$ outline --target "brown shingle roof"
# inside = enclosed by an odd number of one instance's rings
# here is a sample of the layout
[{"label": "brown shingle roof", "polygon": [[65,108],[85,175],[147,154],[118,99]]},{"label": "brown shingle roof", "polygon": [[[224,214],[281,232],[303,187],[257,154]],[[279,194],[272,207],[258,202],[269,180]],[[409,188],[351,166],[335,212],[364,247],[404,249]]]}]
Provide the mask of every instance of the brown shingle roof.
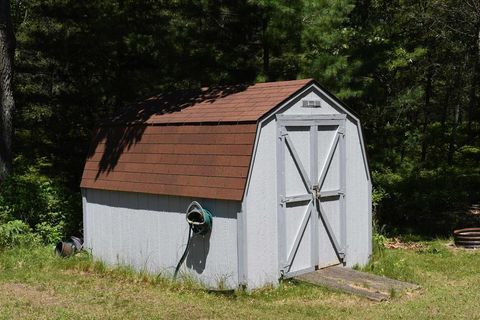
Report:
[{"label": "brown shingle roof", "polygon": [[112,121],[119,123],[143,123],[151,124],[188,123],[257,121],[261,116],[286,99],[292,94],[313,80],[307,79],[303,80],[286,81],[267,83],[261,83],[249,86],[240,85],[219,87],[206,89],[173,92],[156,95],[137,103]]},{"label": "brown shingle roof", "polygon": [[100,189],[232,200],[242,200],[253,150],[257,120],[311,81],[301,80],[258,84],[250,86],[234,86],[196,91],[186,91],[157,95],[137,104],[99,129],[96,135],[85,166],[81,184],[82,188]]}]

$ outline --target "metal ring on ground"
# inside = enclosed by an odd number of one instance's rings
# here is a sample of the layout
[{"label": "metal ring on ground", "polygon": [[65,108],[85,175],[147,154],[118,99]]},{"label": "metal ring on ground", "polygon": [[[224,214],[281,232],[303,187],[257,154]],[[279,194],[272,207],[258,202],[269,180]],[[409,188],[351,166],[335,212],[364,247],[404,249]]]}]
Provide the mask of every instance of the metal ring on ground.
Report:
[{"label": "metal ring on ground", "polygon": [[463,229],[454,230],[454,233],[453,231],[455,245],[467,248],[480,248],[480,228],[465,228]]}]

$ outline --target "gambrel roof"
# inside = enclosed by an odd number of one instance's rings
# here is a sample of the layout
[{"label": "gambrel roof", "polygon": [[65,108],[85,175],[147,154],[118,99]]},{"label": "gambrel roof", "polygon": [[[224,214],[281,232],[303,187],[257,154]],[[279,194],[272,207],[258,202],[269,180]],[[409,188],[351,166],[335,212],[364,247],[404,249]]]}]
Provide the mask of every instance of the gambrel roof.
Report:
[{"label": "gambrel roof", "polygon": [[115,118],[105,123],[97,130],[82,178],[81,187],[97,189],[230,200],[242,200],[252,156],[257,124],[260,118],[287,100],[293,95],[314,81],[310,79],[264,83],[247,86],[230,86],[192,91],[182,91],[156,95],[136,104]]}]

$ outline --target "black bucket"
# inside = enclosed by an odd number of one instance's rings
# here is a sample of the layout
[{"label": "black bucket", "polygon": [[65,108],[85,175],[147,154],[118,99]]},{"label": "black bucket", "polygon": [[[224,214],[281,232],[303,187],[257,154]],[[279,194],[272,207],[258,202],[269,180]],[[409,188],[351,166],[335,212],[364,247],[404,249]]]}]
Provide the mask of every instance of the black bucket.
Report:
[{"label": "black bucket", "polygon": [[77,237],[72,236],[69,240],[65,241],[58,242],[55,248],[55,252],[57,256],[63,257],[67,257],[72,255],[79,251],[83,248],[83,240]]}]

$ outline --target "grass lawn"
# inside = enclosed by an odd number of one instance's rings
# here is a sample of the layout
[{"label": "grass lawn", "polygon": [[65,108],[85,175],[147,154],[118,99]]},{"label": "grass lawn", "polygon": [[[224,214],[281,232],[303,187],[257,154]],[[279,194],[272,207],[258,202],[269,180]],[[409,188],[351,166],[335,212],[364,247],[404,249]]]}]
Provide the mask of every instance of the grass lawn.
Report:
[{"label": "grass lawn", "polygon": [[231,296],[223,296],[205,292],[189,282],[174,283],[164,278],[135,273],[125,268],[108,269],[102,263],[94,262],[86,254],[67,259],[55,258],[52,248],[43,247],[31,249],[16,248],[0,252],[0,319],[110,319],[181,318],[228,318],[277,319],[281,318],[384,319],[480,319],[480,250],[469,250],[455,249],[448,246],[448,241],[438,241],[423,242],[411,248],[387,249],[376,253],[375,259],[366,269],[372,272],[420,284],[423,288],[418,292],[397,296],[387,302],[377,303],[361,298],[293,281],[285,281],[278,289],[266,288],[250,294],[239,292]]}]

